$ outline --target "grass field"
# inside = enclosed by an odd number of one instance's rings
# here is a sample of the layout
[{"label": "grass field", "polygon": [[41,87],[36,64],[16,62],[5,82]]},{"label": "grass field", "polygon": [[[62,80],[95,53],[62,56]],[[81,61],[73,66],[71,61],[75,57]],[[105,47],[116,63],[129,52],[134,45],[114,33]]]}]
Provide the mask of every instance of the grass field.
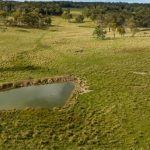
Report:
[{"label": "grass field", "polygon": [[0,111],[0,149],[4,150],[9,149],[13,149],[17,150],[24,149],[39,149],[74,150],[83,149],[87,150],[116,149],[131,149],[150,150],[150,60],[150,37],[144,37],[145,33],[149,35],[150,31],[142,31],[134,38],[127,36],[122,38],[118,35],[116,39],[105,40],[101,41],[92,37],[93,28],[94,24],[87,20],[84,24],[70,23],[58,17],[53,17],[53,26],[46,30],[32,29],[14,28],[8,27],[5,33],[0,31],[0,82],[15,81],[32,77],[36,78],[48,76],[69,75],[73,75],[78,76],[82,79],[86,80],[91,92],[77,96],[75,105],[69,109],[63,110],[53,110],[43,109],[37,110],[28,109],[24,110]]}]

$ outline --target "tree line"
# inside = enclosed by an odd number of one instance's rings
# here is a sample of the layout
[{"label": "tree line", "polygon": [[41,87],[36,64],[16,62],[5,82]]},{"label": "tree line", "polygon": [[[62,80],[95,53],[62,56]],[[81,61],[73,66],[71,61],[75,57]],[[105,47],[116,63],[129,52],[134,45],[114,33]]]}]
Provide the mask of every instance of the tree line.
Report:
[{"label": "tree line", "polygon": [[150,4],[144,4],[132,3],[134,4],[124,3],[121,2],[119,3],[98,2],[69,2],[63,1],[65,2],[54,2],[61,5],[60,6],[63,8],[80,8],[85,10],[83,12],[84,16],[89,17],[93,20],[97,20],[100,15],[106,18],[109,18],[105,21],[108,21],[111,15],[112,16],[120,16],[126,20],[133,18],[134,19],[137,26],[138,27],[150,27]]},{"label": "tree line", "polygon": [[52,15],[56,15],[57,16],[62,15],[63,11],[59,4],[54,3],[36,2],[22,2],[24,3],[18,2],[0,1],[0,21],[6,25],[17,26],[37,27],[41,28],[42,27],[49,26],[51,23],[51,17]]},{"label": "tree line", "polygon": [[104,39],[106,34],[106,30],[104,29],[108,28],[110,33],[111,30],[113,33],[114,39],[117,31],[121,36],[124,36],[126,32],[126,28],[129,28],[131,31],[133,37],[138,31],[138,28],[149,28],[150,26],[150,5],[148,4],[140,4],[142,5],[136,4],[117,3],[113,3],[107,4],[109,3],[102,3],[104,4],[94,5],[90,5],[85,7],[83,11],[84,16],[91,19],[92,20],[97,23],[97,27],[95,29],[93,34],[102,39]]},{"label": "tree line", "polygon": [[94,3],[76,2],[24,2],[4,1],[0,1],[0,21],[6,24],[7,25],[21,26],[40,27],[47,26],[51,24],[51,17],[52,15],[59,16],[63,15],[62,16],[69,21],[73,17],[69,10],[70,9],[63,9],[66,8],[82,8],[83,12],[83,14],[78,16],[76,16],[75,21],[78,22],[83,22],[83,21],[85,17],[89,18],[95,22],[96,22],[98,27],[103,28],[107,27],[114,32],[114,38],[117,30],[123,36],[125,33],[125,27],[128,26],[131,30],[133,34],[134,35],[137,30],[138,26],[139,27],[147,28],[150,27],[150,4],[139,4],[117,3],[107,3],[101,2],[97,3],[93,2]]},{"label": "tree line", "polygon": [[[66,9],[62,15],[63,18],[67,20],[68,20],[69,23],[72,18],[73,20],[73,16],[69,8],[67,9]],[[76,15],[75,20],[76,23],[83,23],[84,19],[84,15],[80,14],[78,15]]]},{"label": "tree line", "polygon": [[142,5],[136,4],[138,5],[126,4],[121,4],[119,3],[113,4],[109,3],[111,4],[96,5],[98,6],[92,5],[85,7],[84,12],[85,16],[89,17],[93,20],[99,19],[98,18],[99,16],[103,16],[104,17],[106,22],[111,19],[114,19],[114,15],[118,20],[118,22],[124,22],[122,21],[127,20],[131,18],[133,18],[134,19],[137,26],[140,27],[150,27],[150,5]]}]

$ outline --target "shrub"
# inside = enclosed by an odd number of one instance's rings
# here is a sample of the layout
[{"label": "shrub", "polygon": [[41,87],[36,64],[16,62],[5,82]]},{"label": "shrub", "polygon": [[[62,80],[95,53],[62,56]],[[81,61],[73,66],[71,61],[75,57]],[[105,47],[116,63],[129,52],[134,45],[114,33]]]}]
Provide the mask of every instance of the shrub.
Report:
[{"label": "shrub", "polygon": [[78,15],[75,19],[77,23],[83,23],[84,19],[84,16],[82,15]]},{"label": "shrub", "polygon": [[51,19],[50,17],[46,17],[45,19],[44,17],[44,21],[46,25],[51,25],[52,20]]},{"label": "shrub", "polygon": [[62,16],[63,18],[68,20],[69,23],[70,21],[73,17],[71,13],[70,14],[70,9],[67,9],[63,14]]},{"label": "shrub", "polygon": [[126,32],[124,27],[121,26],[117,28],[118,33],[122,36],[124,36]]},{"label": "shrub", "polygon": [[95,36],[98,38],[102,39],[103,41],[105,39],[106,33],[106,32],[102,27],[98,26],[97,26],[94,31],[93,34]]}]

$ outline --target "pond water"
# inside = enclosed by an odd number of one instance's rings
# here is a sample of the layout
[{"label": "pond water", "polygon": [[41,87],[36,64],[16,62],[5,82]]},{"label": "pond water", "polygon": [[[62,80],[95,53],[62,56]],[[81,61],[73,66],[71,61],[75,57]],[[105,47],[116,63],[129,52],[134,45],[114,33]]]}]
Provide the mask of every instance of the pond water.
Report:
[{"label": "pond water", "polygon": [[1,110],[10,109],[22,109],[28,107],[36,107],[45,108],[60,107],[64,105],[69,98],[75,86],[74,87],[74,83],[70,82],[68,82],[64,83],[50,84],[45,85],[41,85],[25,87],[10,90],[6,91],[0,92],[0,108]]}]

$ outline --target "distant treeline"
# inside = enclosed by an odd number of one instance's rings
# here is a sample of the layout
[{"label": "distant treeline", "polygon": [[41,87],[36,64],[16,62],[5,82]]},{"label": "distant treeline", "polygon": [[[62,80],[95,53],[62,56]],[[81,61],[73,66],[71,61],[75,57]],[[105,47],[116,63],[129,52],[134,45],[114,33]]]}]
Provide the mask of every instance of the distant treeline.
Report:
[{"label": "distant treeline", "polygon": [[18,9],[22,10],[23,11],[29,11],[34,9],[38,9],[39,13],[41,13],[43,15],[61,15],[63,12],[61,5],[57,3],[53,2],[24,2],[8,1],[0,1],[0,10],[3,10],[8,12],[9,13],[16,11]]},{"label": "distant treeline", "polygon": [[114,3],[96,2],[86,2],[88,3],[82,2],[78,2],[80,3],[74,2],[57,2],[61,7],[70,8],[84,8],[83,14],[87,17],[89,17],[93,20],[97,20],[100,16],[104,18],[107,18],[107,20],[111,18],[116,18],[120,17],[125,20],[128,20],[132,18],[135,22],[138,28],[139,27],[150,27],[150,4],[142,4],[134,3],[136,4],[122,3]]},{"label": "distant treeline", "polygon": [[[137,27],[150,27],[150,4],[139,4],[117,3],[110,3],[98,2],[100,3],[94,2],[87,3],[83,2],[31,2],[24,2],[0,1],[0,16],[1,18],[5,18],[5,22],[8,24],[15,25],[20,25],[39,26],[39,27],[44,25],[50,24],[50,16],[55,15],[59,16],[63,14],[63,8],[82,8],[84,17],[88,17],[92,19],[93,21],[97,21],[97,20],[105,23],[106,24],[112,23],[116,22],[117,24],[125,26],[127,24],[128,20],[132,21],[132,23],[136,24]],[[9,18],[12,17],[11,19]]]},{"label": "distant treeline", "polygon": [[85,10],[84,9],[84,13],[88,18],[89,16],[92,20],[96,20],[98,16],[105,17],[109,22],[109,19],[118,19],[118,21],[124,20],[126,22],[130,19],[132,18],[134,20],[137,27],[150,27],[150,5],[146,5],[132,4],[128,5],[130,4],[116,3],[118,4],[106,4],[87,6]]},{"label": "distant treeline", "polygon": [[83,15],[90,18],[94,21],[100,20],[106,24],[113,22],[119,23],[121,25],[127,26],[127,24],[129,20],[135,23],[137,27],[150,27],[150,4],[141,4],[135,3],[137,4],[121,3],[117,3],[93,2],[86,2],[88,3],[82,2],[78,2],[80,3],[74,2],[57,2],[58,5],[59,3],[61,7],[66,8],[82,8],[83,10]]},{"label": "distant treeline", "polygon": [[52,15],[56,15],[57,16],[62,15],[63,11],[62,7],[59,4],[55,3],[36,2],[22,2],[4,1],[0,1],[0,21],[6,24],[6,25],[19,26],[41,27],[50,25],[51,23],[51,17]]},{"label": "distant treeline", "polygon": [[60,5],[61,7],[66,8],[83,8],[89,6],[96,6],[100,5],[105,7],[110,6],[116,6],[123,7],[121,6],[125,7],[123,6],[127,7],[125,6],[132,7],[142,7],[140,6],[145,7],[150,7],[150,4],[146,4],[142,3],[138,4],[140,3],[133,3],[117,2],[118,3],[114,2],[109,3],[111,2],[72,2],[62,1],[58,1],[56,2],[49,2],[52,3],[56,3]]}]

